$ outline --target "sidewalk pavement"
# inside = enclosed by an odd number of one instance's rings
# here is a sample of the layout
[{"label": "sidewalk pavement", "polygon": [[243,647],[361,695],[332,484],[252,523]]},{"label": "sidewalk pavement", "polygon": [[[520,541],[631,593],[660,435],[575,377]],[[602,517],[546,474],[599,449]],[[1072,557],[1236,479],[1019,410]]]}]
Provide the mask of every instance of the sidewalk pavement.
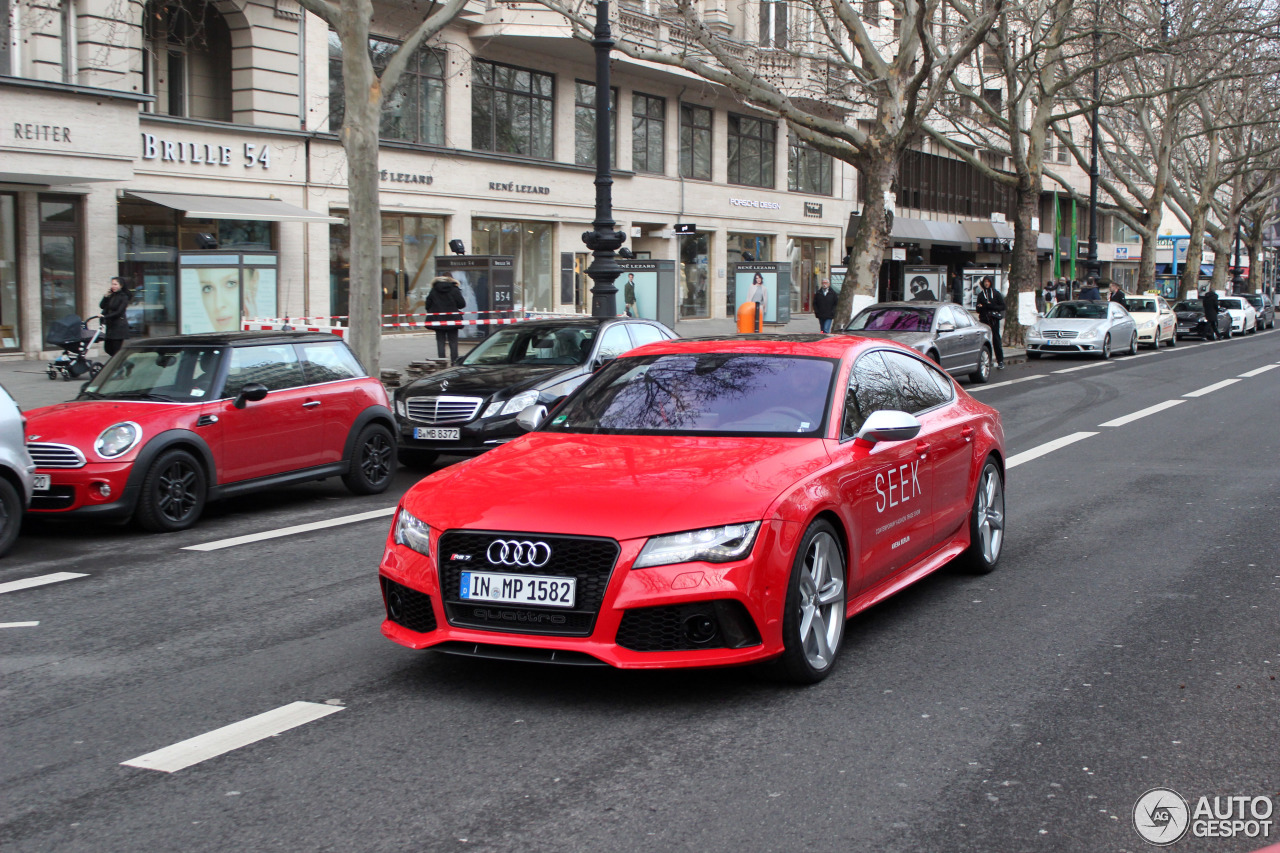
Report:
[{"label": "sidewalk pavement", "polygon": [[[0,382],[24,411],[73,399],[79,391],[82,381],[49,380],[45,370],[56,353],[39,360],[0,360]],[[385,370],[403,370],[411,362],[436,358],[435,332],[422,332],[387,334],[382,340],[380,369]],[[677,320],[676,331],[682,338],[736,335],[736,322],[731,318]],[[801,315],[786,325],[765,327],[766,333],[789,334],[802,334],[818,332],[818,322],[812,315]],[[1006,365],[1026,360],[1024,350],[1006,347]],[[107,357],[95,346],[92,357],[105,361]],[[472,346],[465,339],[459,343],[463,353]]]}]

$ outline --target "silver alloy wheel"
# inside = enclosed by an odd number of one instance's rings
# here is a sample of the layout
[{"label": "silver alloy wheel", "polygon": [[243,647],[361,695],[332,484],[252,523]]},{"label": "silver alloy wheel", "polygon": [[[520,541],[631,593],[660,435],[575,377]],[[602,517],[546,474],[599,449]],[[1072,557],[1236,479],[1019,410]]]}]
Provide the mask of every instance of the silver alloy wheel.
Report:
[{"label": "silver alloy wheel", "polygon": [[984,347],[980,350],[979,372],[984,382],[990,376],[992,357],[990,351]]},{"label": "silver alloy wheel", "polygon": [[977,502],[975,507],[976,523],[982,557],[988,565],[994,564],[999,558],[1003,542],[1004,512],[1005,507],[1002,483],[998,472],[994,465],[989,465],[984,470],[978,491]]},{"label": "silver alloy wheel", "polygon": [[831,535],[824,530],[813,537],[806,552],[799,581],[799,637],[806,660],[813,669],[819,671],[827,669],[832,663],[841,640],[845,616],[844,605],[844,562],[839,546]]}]

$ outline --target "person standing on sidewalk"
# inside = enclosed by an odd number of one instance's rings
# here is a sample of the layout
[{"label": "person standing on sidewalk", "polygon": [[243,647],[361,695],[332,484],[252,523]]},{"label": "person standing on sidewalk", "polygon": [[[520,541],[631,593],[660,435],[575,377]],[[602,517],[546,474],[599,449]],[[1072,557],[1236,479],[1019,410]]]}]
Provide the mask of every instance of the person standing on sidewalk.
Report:
[{"label": "person standing on sidewalk", "polygon": [[975,307],[981,320],[991,328],[992,332],[993,345],[998,369],[1004,369],[1005,365],[1004,361],[1000,327],[1006,309],[1006,305],[1002,294],[993,287],[994,282],[992,276],[983,276],[980,285],[980,289],[976,298]]},{"label": "person standing on sidewalk", "polygon": [[1109,301],[1117,304],[1127,309],[1127,303],[1125,294],[1118,283],[1112,280],[1108,284],[1110,292]]},{"label": "person standing on sidewalk", "polygon": [[127,309],[131,301],[131,294],[119,277],[113,277],[110,281],[108,291],[99,303],[100,313],[100,324],[104,330],[104,352],[111,357],[119,351],[129,332],[127,316]]},{"label": "person standing on sidewalk", "polygon": [[839,295],[831,289],[828,278],[822,278],[820,284],[820,289],[813,296],[814,313],[820,324],[820,331],[825,334],[830,333],[836,310]]},{"label": "person standing on sidewalk", "polygon": [[[455,316],[465,308],[466,301],[456,280],[448,276],[438,276],[432,280],[432,288],[425,302],[425,310],[428,315],[442,315],[428,317],[432,320],[453,320],[460,319]],[[448,343],[450,361],[456,361],[458,357],[458,334],[459,330],[457,326],[440,326],[435,328],[438,357],[445,358],[446,342]]]},{"label": "person standing on sidewalk", "polygon": [[1080,288],[1077,298],[1081,300],[1090,301],[1101,301],[1101,296],[1098,286],[1098,281],[1094,276],[1090,275],[1086,280],[1084,286]]},{"label": "person standing on sidewalk", "polygon": [[1212,282],[1209,282],[1201,299],[1206,321],[1206,340],[1214,340],[1218,339],[1217,326],[1217,321],[1219,310],[1218,296],[1214,290]]}]

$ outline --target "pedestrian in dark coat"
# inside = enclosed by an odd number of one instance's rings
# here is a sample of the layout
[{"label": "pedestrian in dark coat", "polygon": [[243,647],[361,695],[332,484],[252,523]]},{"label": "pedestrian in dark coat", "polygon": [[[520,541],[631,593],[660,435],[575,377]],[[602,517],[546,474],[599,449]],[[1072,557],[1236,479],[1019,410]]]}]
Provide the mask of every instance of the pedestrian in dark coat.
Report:
[{"label": "pedestrian in dark coat", "polygon": [[1096,277],[1090,276],[1086,281],[1084,286],[1080,289],[1077,298],[1081,300],[1092,301],[1101,301],[1102,298],[1098,286]]},{"label": "pedestrian in dark coat", "polygon": [[1118,283],[1111,281],[1108,284],[1110,290],[1109,301],[1116,303],[1127,309],[1127,303],[1125,294]]},{"label": "pedestrian in dark coat", "polygon": [[820,324],[820,332],[829,334],[836,312],[836,308],[838,301],[838,294],[830,288],[829,279],[823,278],[820,284],[820,289],[814,293],[813,299],[814,313]]},{"label": "pedestrian in dark coat", "polygon": [[109,289],[99,303],[100,313],[100,324],[104,330],[104,351],[110,357],[118,352],[129,333],[127,309],[131,301],[131,294],[120,278],[114,277],[110,280]]},{"label": "pedestrian in dark coat", "polygon": [[[429,316],[427,320],[454,321],[461,319],[457,314],[465,308],[466,302],[457,281],[449,276],[438,276],[432,280],[432,288],[425,302],[425,310]],[[450,361],[456,361],[458,357],[458,325],[440,326],[435,328],[438,357],[445,358],[446,342],[448,343]]]},{"label": "pedestrian in dark coat", "polygon": [[1218,336],[1217,331],[1217,319],[1219,311],[1218,297],[1210,282],[1205,292],[1201,299],[1207,327],[1206,340],[1216,340]]},{"label": "pedestrian in dark coat", "polygon": [[1000,322],[1004,316],[1006,305],[1003,295],[993,287],[994,282],[992,276],[984,276],[980,283],[980,288],[975,301],[975,307],[981,320],[991,328],[996,361],[998,369],[1005,369],[1000,329]]},{"label": "pedestrian in dark coat", "polygon": [[952,275],[950,287],[952,302],[958,305],[962,305],[964,300],[964,290],[963,281],[958,272]]}]

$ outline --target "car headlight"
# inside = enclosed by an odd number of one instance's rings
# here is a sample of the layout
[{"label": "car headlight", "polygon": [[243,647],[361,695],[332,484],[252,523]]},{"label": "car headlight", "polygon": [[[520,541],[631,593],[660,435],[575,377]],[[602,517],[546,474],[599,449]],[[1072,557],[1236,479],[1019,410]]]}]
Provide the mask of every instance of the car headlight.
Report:
[{"label": "car headlight", "polygon": [[425,556],[430,557],[430,527],[401,506],[397,514],[394,527],[393,540],[396,544],[407,547]]},{"label": "car headlight", "polygon": [[483,417],[491,417],[497,415],[510,415],[517,414],[538,401],[539,391],[525,391],[506,401],[496,401],[492,403],[485,409]]},{"label": "car headlight", "polygon": [[1138,326],[1139,330],[1144,331],[1148,331],[1154,329],[1156,326],[1156,322],[1153,320],[1145,321]]},{"label": "car headlight", "polygon": [[1027,338],[1041,338],[1042,334],[1040,330],[1036,327],[1031,327],[1027,333]]},{"label": "car headlight", "polygon": [[141,429],[136,423],[124,422],[113,425],[102,432],[96,440],[94,446],[95,450],[100,457],[108,459],[115,458],[127,452],[137,444],[142,435]]},{"label": "car headlight", "polygon": [[402,417],[407,417],[407,404],[404,398],[398,398],[395,402],[396,413]]},{"label": "car headlight", "polygon": [[740,559],[751,551],[760,521],[732,524],[673,534],[653,537],[644,545],[632,568],[641,568],[674,564],[694,561],[717,562],[727,562]]}]

